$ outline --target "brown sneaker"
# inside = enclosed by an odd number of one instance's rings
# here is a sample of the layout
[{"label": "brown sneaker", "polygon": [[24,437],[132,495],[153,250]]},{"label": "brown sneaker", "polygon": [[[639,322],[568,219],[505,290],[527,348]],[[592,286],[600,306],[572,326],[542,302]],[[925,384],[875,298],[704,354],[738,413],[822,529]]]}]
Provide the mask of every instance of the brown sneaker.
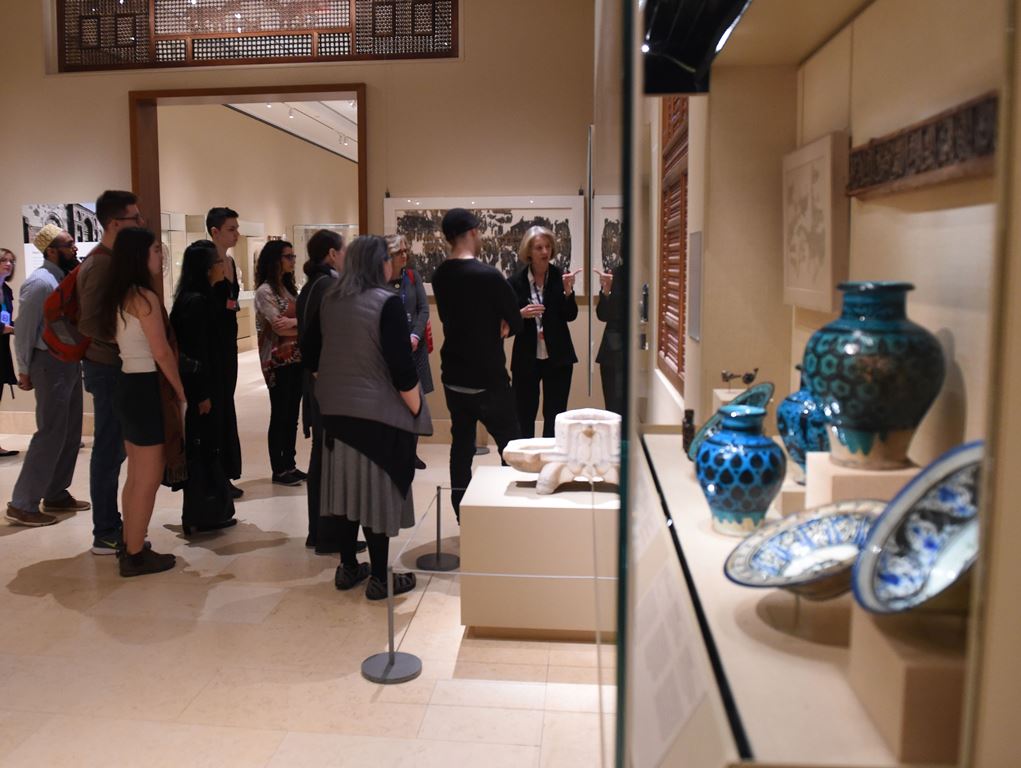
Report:
[{"label": "brown sneaker", "polygon": [[52,525],[58,521],[56,517],[36,511],[27,511],[19,509],[8,503],[5,518],[15,525],[38,527]]},{"label": "brown sneaker", "polygon": [[90,502],[80,501],[76,499],[68,493],[65,497],[59,500],[51,501],[44,500],[41,505],[41,509],[46,512],[55,513],[62,513],[86,511],[91,509]]}]

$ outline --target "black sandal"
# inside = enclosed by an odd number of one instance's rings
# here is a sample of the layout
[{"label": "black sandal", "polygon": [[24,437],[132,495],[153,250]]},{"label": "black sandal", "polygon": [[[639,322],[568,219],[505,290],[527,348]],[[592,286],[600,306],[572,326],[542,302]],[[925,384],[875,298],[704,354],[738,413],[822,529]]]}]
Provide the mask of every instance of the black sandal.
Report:
[{"label": "black sandal", "polygon": [[[414,573],[395,573],[393,575],[393,594],[396,596],[410,591],[414,589],[416,585],[416,577]],[[386,582],[377,578],[372,575],[366,588],[366,597],[370,600],[382,600],[387,598],[387,586]]]},{"label": "black sandal", "polygon": [[369,563],[362,563],[353,568],[342,565],[337,567],[335,575],[335,586],[337,590],[346,591],[351,589],[369,577],[371,573],[371,569]]}]

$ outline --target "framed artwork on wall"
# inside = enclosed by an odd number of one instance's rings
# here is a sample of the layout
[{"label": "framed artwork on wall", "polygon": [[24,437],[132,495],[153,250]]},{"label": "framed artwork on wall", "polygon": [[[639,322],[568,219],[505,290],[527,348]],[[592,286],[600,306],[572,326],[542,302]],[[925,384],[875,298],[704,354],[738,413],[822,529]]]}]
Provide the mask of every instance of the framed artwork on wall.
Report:
[{"label": "framed artwork on wall", "polygon": [[592,226],[593,264],[591,269],[609,273],[621,262],[622,215],[623,217],[622,198],[618,195],[594,195],[593,200]]},{"label": "framed artwork on wall", "polygon": [[[402,234],[407,238],[411,252],[410,264],[420,272],[428,294],[432,292],[431,281],[433,272],[446,257],[448,248],[441,231],[442,218],[448,210],[457,207],[469,209],[480,219],[483,244],[479,258],[509,276],[518,269],[517,251],[525,232],[533,225],[543,225],[554,232],[556,240],[553,261],[562,270],[576,271],[584,269],[585,224],[583,195],[573,196],[537,196],[454,198],[389,197],[384,199],[384,226],[387,233]],[[584,294],[585,279],[578,279],[575,284],[577,294]]]},{"label": "framed artwork on wall", "polygon": [[834,132],[800,148],[783,158],[783,293],[784,303],[819,311],[832,312],[840,305],[835,286],[848,278],[849,228],[849,200],[845,193],[847,183],[849,147],[847,133]]}]

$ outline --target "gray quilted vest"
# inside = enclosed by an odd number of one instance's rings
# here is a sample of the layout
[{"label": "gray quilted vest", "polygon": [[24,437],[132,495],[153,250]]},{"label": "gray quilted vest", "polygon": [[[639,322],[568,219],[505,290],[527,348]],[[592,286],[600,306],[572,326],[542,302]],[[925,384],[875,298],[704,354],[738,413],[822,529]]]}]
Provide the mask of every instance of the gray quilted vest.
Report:
[{"label": "gray quilted vest", "polygon": [[330,291],[323,298],[320,314],[323,343],[315,392],[322,414],[354,417],[376,421],[414,434],[425,435],[432,434],[432,423],[423,393],[419,416],[412,415],[392,382],[390,373],[382,354],[380,334],[380,318],[383,304],[394,296],[393,292],[382,288],[375,288],[354,296],[341,297]]}]

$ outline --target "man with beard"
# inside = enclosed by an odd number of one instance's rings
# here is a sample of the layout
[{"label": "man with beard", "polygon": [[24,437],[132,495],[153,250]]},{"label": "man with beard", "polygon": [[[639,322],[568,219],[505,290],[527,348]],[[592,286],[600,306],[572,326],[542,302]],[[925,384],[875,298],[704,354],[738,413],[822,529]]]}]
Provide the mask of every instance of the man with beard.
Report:
[{"label": "man with beard", "polygon": [[71,512],[89,509],[90,504],[75,499],[69,492],[81,439],[83,402],[81,364],[61,362],[49,352],[42,338],[44,302],[68,273],[78,265],[73,237],[55,225],[47,223],[32,241],[44,257],[43,264],[26,279],[20,290],[20,307],[15,342],[20,389],[35,391],[37,430],[30,443],[6,513],[6,520],[18,525],[43,526],[57,522],[57,518],[46,512]]}]

